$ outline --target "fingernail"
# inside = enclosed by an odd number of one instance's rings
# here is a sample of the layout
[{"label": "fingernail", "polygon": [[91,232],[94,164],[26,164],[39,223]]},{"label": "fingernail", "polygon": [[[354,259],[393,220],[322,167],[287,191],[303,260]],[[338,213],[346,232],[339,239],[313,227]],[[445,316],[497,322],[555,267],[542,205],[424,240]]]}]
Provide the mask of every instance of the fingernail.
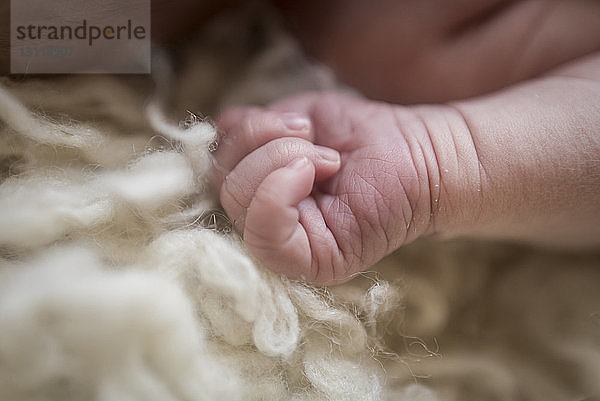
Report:
[{"label": "fingernail", "polygon": [[288,168],[293,170],[302,168],[306,165],[307,165],[309,161],[307,157],[303,157],[294,160],[286,166]]},{"label": "fingernail", "polygon": [[340,161],[340,157],[339,153],[335,150],[327,147],[316,145],[315,144],[315,148],[317,152],[321,158],[330,162],[334,162],[336,163]]},{"label": "fingernail", "polygon": [[285,113],[281,115],[282,123],[290,130],[295,131],[306,131],[310,130],[310,120],[305,116],[295,113]]}]

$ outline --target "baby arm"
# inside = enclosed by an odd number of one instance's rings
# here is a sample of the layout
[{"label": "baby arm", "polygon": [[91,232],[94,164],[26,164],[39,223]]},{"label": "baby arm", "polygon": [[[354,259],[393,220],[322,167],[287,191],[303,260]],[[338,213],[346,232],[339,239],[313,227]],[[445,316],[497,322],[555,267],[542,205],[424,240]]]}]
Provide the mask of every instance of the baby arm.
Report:
[{"label": "baby arm", "polygon": [[310,94],[283,100],[266,109],[238,109],[225,112],[219,121],[220,128],[225,134],[215,155],[215,185],[219,188],[222,205],[243,235],[248,249],[267,266],[276,271],[319,284],[343,282],[400,246],[426,234],[435,234],[444,238],[465,235],[520,239],[565,245],[597,245],[600,240],[600,57],[596,54],[552,74],[487,96],[445,105],[402,107],[339,94]]}]

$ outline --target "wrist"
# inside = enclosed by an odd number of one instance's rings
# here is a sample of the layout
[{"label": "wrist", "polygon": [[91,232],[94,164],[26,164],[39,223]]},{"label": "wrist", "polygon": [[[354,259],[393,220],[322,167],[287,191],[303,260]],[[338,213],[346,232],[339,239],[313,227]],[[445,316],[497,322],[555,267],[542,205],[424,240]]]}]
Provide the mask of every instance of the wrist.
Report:
[{"label": "wrist", "polygon": [[[489,179],[484,162],[480,157],[478,145],[472,136],[468,122],[457,108],[447,105],[427,105],[408,108],[399,107],[394,111],[404,139],[408,143],[417,172],[420,191],[419,199],[412,204],[420,204],[419,208],[423,215],[419,218],[428,222],[417,234],[446,238],[468,234],[471,227],[485,219],[484,206],[486,197],[490,191]],[[415,239],[408,236],[408,240]]]}]

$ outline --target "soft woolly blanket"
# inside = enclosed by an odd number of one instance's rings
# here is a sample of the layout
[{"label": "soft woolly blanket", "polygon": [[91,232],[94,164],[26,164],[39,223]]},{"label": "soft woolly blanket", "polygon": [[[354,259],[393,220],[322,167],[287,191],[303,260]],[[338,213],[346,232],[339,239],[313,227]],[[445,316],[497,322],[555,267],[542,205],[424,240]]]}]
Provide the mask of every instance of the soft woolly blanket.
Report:
[{"label": "soft woolly blanket", "polygon": [[600,254],[563,254],[514,245],[460,241],[441,243],[421,241],[403,248],[349,284],[321,289],[277,276],[258,265],[244,249],[205,182],[215,130],[206,117],[233,103],[263,103],[300,90],[339,87],[325,69],[308,63],[292,41],[267,18],[233,13],[222,16],[174,55],[159,54],[154,63],[154,77],[71,76],[48,79],[2,80],[0,88],[0,400],[22,401],[47,400],[403,400],[408,401],[459,400],[591,400],[600,397]]}]

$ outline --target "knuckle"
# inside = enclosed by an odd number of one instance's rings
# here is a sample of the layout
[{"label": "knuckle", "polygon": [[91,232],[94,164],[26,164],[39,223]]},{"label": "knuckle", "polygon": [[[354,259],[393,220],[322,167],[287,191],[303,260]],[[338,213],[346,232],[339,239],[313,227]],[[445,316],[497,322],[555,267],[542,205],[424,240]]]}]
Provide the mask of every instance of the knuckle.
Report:
[{"label": "knuckle", "polygon": [[234,107],[221,112],[216,119],[216,125],[222,130],[229,130],[237,124],[248,112],[247,108],[238,107]]},{"label": "knuckle", "polygon": [[304,142],[306,141],[293,139],[289,141],[283,141],[283,145],[280,149],[280,153],[282,157],[287,158],[294,157],[298,156],[307,152],[307,148]]},{"label": "knuckle", "polygon": [[283,135],[281,130],[283,129],[281,120],[278,115],[272,112],[263,110],[251,110],[241,120],[240,124],[241,128],[241,141],[243,141],[247,147],[253,148],[266,143]]},{"label": "knuckle", "polygon": [[245,115],[241,120],[240,125],[241,129],[241,133],[244,141],[248,143],[252,143],[256,141],[257,132],[257,128],[256,117],[253,112]]},{"label": "knuckle", "polygon": [[305,156],[311,157],[315,153],[313,145],[309,141],[299,138],[278,138],[269,142],[267,145],[266,153],[271,160],[275,165],[282,166],[286,164],[296,157]]}]

